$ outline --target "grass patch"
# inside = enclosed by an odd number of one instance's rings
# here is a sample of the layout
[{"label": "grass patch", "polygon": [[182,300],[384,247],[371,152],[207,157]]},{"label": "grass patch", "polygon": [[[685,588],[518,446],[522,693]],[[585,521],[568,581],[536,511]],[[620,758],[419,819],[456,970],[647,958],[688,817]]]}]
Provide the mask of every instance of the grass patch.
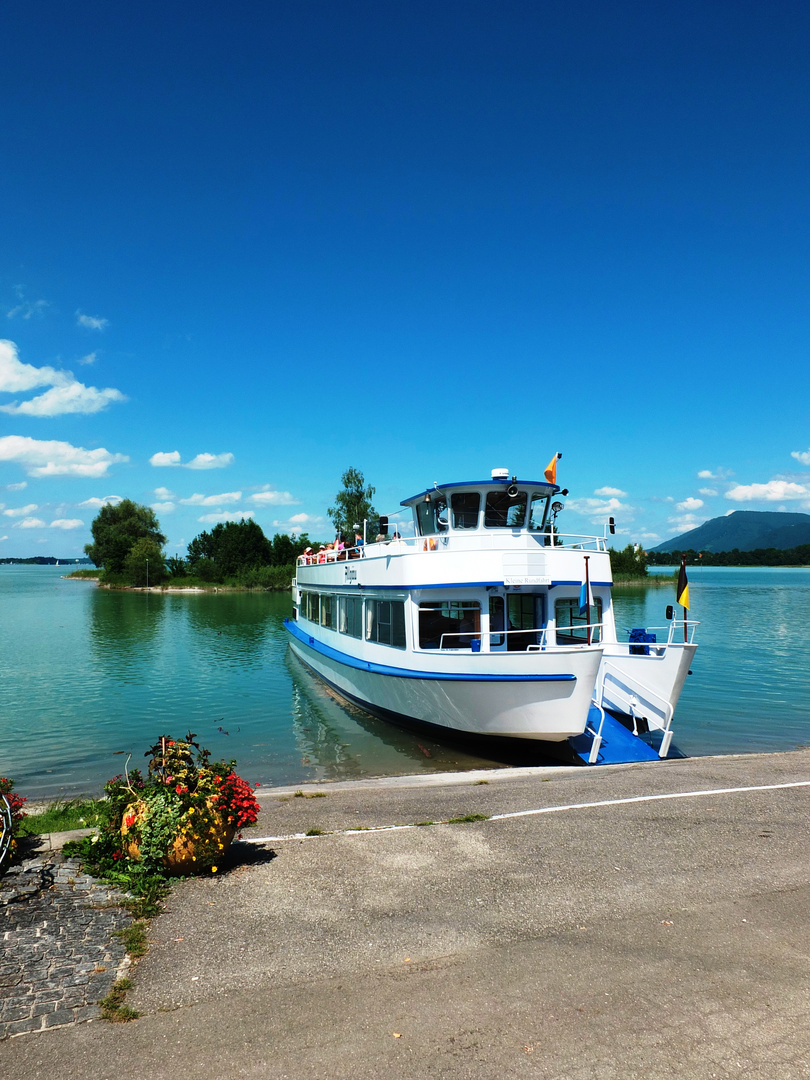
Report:
[{"label": "grass patch", "polygon": [[312,828],[306,831],[306,836],[317,836],[326,835],[325,831],[318,828]]},{"label": "grass patch", "polygon": [[485,779],[479,779],[479,780],[475,782],[475,786],[486,785],[490,784],[489,780]]},{"label": "grass patch", "polygon": [[102,823],[101,810],[102,800],[75,799],[68,801],[56,801],[41,813],[28,815],[20,822],[19,835],[36,835],[96,827]]},{"label": "grass patch", "polygon": [[128,1022],[137,1018],[140,1014],[135,1010],[125,1004],[126,995],[133,985],[129,979],[124,978],[117,981],[113,986],[108,996],[98,1002],[102,1013],[102,1018],[110,1022],[117,1023]]},{"label": "grass patch", "polygon": [[425,820],[418,822],[414,823],[416,827],[420,827],[431,826],[437,824],[434,820]]},{"label": "grass patch", "polygon": [[113,936],[118,937],[122,942],[129,956],[133,959],[137,959],[143,956],[148,950],[148,945],[146,935],[146,925],[142,922],[135,922],[128,927],[118,931],[115,931]]},{"label": "grass patch", "polygon": [[71,573],[66,575],[67,578],[82,579],[98,579],[102,571],[96,567],[91,569],[82,569],[76,570]]},{"label": "grass patch", "polygon": [[307,799],[328,797],[326,792],[308,792],[306,793],[301,790],[295,792],[293,797],[298,798],[307,798]]},{"label": "grass patch", "polygon": [[482,821],[489,820],[489,815],[477,813],[448,819],[447,823],[451,824],[477,822]]}]

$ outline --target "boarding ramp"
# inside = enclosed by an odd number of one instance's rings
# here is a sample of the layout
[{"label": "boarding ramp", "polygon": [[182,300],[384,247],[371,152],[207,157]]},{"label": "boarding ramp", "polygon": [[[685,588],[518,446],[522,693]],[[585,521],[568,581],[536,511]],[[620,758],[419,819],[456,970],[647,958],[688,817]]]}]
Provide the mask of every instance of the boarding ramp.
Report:
[{"label": "boarding ramp", "polygon": [[667,733],[670,738],[663,740],[657,749],[653,742],[661,733],[652,733],[650,742],[633,732],[603,708],[594,703],[590,709],[585,732],[581,735],[569,738],[568,743],[576,758],[589,765],[618,764],[652,761],[657,761],[663,758],[679,758],[685,756],[671,745],[671,728]]}]

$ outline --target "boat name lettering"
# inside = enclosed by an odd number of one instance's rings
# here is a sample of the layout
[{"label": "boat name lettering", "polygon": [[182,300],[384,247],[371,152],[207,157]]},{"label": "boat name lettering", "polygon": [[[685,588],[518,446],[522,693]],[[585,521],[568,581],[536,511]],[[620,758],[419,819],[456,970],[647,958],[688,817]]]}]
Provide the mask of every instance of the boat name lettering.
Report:
[{"label": "boat name lettering", "polygon": [[528,576],[504,576],[504,585],[551,585],[551,578],[547,576]]}]

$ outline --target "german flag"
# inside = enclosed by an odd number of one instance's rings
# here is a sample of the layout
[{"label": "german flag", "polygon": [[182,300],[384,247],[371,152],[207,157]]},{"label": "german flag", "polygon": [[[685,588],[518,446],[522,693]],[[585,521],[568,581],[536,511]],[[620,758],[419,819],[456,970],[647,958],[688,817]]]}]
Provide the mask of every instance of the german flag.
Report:
[{"label": "german flag", "polygon": [[686,571],[686,560],[683,556],[679,573],[676,591],[676,602],[684,608],[689,610],[689,589]]},{"label": "german flag", "polygon": [[556,485],[556,475],[557,461],[562,455],[559,453],[555,453],[549,464],[544,471],[545,479],[550,483]]}]

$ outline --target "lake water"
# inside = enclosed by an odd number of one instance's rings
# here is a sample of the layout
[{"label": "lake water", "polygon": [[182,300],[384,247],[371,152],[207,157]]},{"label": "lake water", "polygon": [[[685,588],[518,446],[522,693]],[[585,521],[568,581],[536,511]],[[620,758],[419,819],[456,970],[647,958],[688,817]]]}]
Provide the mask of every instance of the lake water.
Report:
[{"label": "lake water", "polygon": [[[160,735],[195,731],[216,756],[236,759],[241,773],[252,781],[276,784],[469,768],[492,763],[455,746],[402,731],[338,702],[289,652],[282,620],[290,611],[290,594],[173,594],[110,592],[87,582],[63,579],[64,567],[0,566],[0,774],[14,777],[19,791],[30,797],[98,792],[108,777],[122,770],[129,752],[134,766],[143,765],[143,751]],[[691,616],[701,621],[698,651],[674,720],[675,742],[687,755],[785,750],[810,742],[810,570],[701,568],[690,571]],[[666,605],[674,602],[674,585],[615,591],[617,623],[622,626],[663,625]]]}]

